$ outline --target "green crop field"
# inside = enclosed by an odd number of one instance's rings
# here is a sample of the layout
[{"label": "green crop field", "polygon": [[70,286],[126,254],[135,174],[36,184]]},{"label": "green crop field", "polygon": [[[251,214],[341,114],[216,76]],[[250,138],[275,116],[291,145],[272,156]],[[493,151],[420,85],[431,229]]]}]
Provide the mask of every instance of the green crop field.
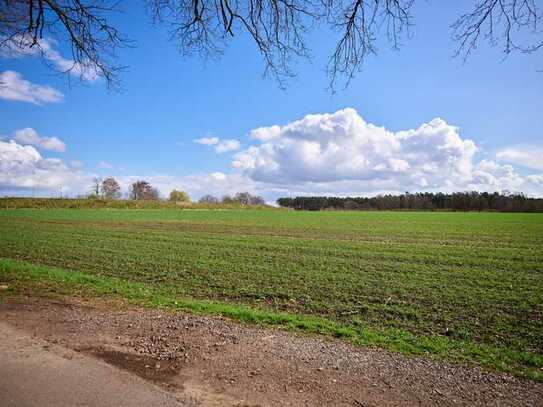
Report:
[{"label": "green crop field", "polygon": [[0,276],[0,280],[16,279],[33,269],[29,264],[44,266],[42,275],[57,276],[82,275],[96,277],[100,284],[121,295],[127,286],[148,290],[161,298],[200,302],[216,313],[237,307],[246,313],[223,312],[248,321],[250,312],[254,312],[254,320],[289,325],[293,321],[296,328],[342,336],[358,345],[376,345],[408,354],[420,354],[478,363],[486,367],[543,380],[543,214],[411,212],[297,212],[278,210],[111,210],[73,209],[27,210],[0,210]]}]

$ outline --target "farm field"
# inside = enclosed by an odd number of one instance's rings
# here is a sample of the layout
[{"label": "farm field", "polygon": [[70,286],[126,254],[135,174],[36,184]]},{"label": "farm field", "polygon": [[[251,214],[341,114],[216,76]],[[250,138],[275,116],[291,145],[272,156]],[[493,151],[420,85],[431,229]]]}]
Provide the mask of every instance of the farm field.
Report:
[{"label": "farm field", "polygon": [[[203,300],[238,305],[257,311],[300,316],[299,329],[336,334],[358,345],[376,345],[409,354],[421,354],[477,363],[490,368],[543,381],[543,214],[420,212],[298,212],[278,210],[177,210],[173,209],[125,210],[59,209],[41,210],[0,210],[0,273],[0,279],[17,278],[17,264],[29,263],[97,277],[106,282],[121,281],[147,287],[169,298]],[[323,324],[330,324],[331,329],[322,329]]]}]

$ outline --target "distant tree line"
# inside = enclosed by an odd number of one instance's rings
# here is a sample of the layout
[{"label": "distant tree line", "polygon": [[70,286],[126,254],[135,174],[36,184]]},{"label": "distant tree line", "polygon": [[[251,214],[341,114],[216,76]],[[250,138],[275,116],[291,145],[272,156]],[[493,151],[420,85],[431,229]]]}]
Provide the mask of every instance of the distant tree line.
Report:
[{"label": "distant tree line", "polygon": [[[120,184],[112,177],[102,178],[97,177],[93,179],[91,192],[81,198],[114,200],[121,199],[122,196]],[[253,195],[248,192],[240,192],[233,195],[225,195],[220,199],[212,195],[207,194],[201,197],[198,202],[204,204],[225,204],[247,206],[254,206],[265,205],[265,200],[260,196]],[[143,180],[139,180],[131,184],[127,196],[129,200],[142,201],[161,201],[158,189],[152,186],[148,181]],[[169,194],[168,201],[180,204],[190,204],[192,200],[187,192],[174,189]]]},{"label": "distant tree line", "polygon": [[440,193],[406,193],[399,195],[380,195],[373,197],[339,197],[317,196],[301,196],[293,198],[286,197],[277,199],[277,204],[282,207],[298,210],[422,210],[482,211],[523,212],[538,212],[543,211],[543,198],[531,198],[520,193],[496,192],[492,193],[472,191],[472,192]]},{"label": "distant tree line", "polygon": [[[244,206],[248,206],[265,205],[265,200],[260,196],[251,195],[250,193],[246,192],[240,192],[232,196],[226,195],[222,197],[221,203],[226,204],[239,204]],[[203,199],[209,200],[211,196],[207,195],[201,198],[199,202],[204,203]]]}]

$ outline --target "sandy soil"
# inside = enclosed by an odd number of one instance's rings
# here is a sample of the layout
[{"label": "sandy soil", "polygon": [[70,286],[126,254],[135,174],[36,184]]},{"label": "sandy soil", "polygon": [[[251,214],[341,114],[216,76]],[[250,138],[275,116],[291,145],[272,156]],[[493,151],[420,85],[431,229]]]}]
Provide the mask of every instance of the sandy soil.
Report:
[{"label": "sandy soil", "polygon": [[188,314],[129,308],[110,302],[75,300],[52,300],[33,296],[24,299],[8,300],[0,305],[0,320],[17,330],[54,346],[63,348],[89,358],[98,359],[141,378],[172,394],[184,406],[355,406],[506,405],[543,406],[543,384],[519,379],[505,374],[491,373],[478,368],[417,358],[410,358],[378,349],[359,349],[338,340],[283,332],[279,330],[242,325],[222,318],[202,317]]}]

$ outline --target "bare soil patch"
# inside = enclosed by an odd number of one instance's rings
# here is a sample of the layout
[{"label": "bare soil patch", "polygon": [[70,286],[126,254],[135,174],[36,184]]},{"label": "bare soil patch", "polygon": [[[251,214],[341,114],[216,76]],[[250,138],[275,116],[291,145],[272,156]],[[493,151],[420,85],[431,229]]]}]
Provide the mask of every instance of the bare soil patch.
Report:
[{"label": "bare soil patch", "polygon": [[186,405],[205,406],[305,406],[330,405],[334,406],[493,405],[543,406],[543,384],[519,379],[509,375],[489,372],[473,367],[418,358],[410,358],[378,349],[359,349],[341,341],[240,324],[224,319],[127,307],[110,301],[72,299],[58,300],[30,296],[6,300],[0,306],[0,319],[49,342],[96,357],[160,385],[172,392]]}]

